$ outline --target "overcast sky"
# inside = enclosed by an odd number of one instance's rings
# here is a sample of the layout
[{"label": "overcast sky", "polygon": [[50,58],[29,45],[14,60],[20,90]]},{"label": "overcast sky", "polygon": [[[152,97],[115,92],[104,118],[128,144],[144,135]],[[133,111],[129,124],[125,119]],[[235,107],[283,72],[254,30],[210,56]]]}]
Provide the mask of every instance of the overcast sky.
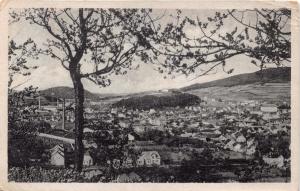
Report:
[{"label": "overcast sky", "polygon": [[[109,87],[101,88],[89,81],[83,80],[84,85],[87,90],[97,93],[128,93],[152,90],[156,90],[170,88],[177,88],[197,83],[205,82],[220,79],[239,74],[253,72],[258,70],[257,67],[250,63],[250,59],[244,56],[238,56],[228,60],[227,68],[229,69],[233,67],[235,69],[233,73],[229,75],[221,69],[218,69],[215,74],[201,77],[194,79],[194,74],[188,77],[184,76],[179,76],[174,79],[164,79],[163,76],[153,69],[152,64],[140,64],[140,69],[129,71],[127,75],[123,76],[111,76],[112,83]],[[30,60],[30,62],[39,66],[39,68],[34,71],[31,76],[25,78],[23,77],[19,77],[14,80],[14,85],[19,84],[26,81],[19,89],[29,85],[37,86],[41,89],[44,89],[57,86],[73,86],[68,72],[55,60],[45,56],[41,56],[39,60]],[[9,26],[9,37],[18,42],[22,42],[31,37],[38,45],[42,45],[48,35],[44,30],[36,26],[23,23],[15,23]],[[206,19],[207,16],[213,15],[214,11],[198,10],[184,10],[182,14],[188,15],[195,19],[197,15],[202,19]],[[229,22],[224,29],[226,32],[226,27],[231,28],[233,24]],[[198,32],[191,29],[188,33],[193,34]],[[159,13],[163,10],[155,10]]]}]

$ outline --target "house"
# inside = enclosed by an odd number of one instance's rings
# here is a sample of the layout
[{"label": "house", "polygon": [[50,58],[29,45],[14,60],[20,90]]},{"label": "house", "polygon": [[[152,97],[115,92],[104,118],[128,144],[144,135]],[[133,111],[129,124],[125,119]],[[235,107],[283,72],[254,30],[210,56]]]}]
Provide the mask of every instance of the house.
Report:
[{"label": "house", "polygon": [[[60,166],[67,166],[73,163],[74,162],[73,159],[74,155],[73,150],[70,143],[70,146],[67,146],[67,144],[63,145],[64,144],[59,144],[50,149],[51,156],[50,159],[50,163],[51,165]],[[93,160],[89,152],[84,153],[83,166],[92,166],[93,164]]]},{"label": "house", "polygon": [[118,115],[118,118],[126,118],[126,115],[123,113],[118,113],[117,117]]},{"label": "house", "polygon": [[96,131],[90,128],[86,127],[85,127],[83,131],[85,133],[89,133],[87,132],[92,133]]},{"label": "house", "polygon": [[87,106],[84,110],[85,113],[89,113],[90,115],[90,113],[94,113],[94,110],[92,108],[88,107]]},{"label": "house", "polygon": [[156,151],[144,151],[144,153],[143,151],[139,157],[138,156],[137,162],[137,166],[151,166],[160,165],[161,163],[161,158],[158,152]]},{"label": "house", "polygon": [[53,112],[57,112],[57,106],[50,105],[46,105],[42,107],[43,109],[49,111]]},{"label": "house", "polygon": [[179,137],[184,137],[185,138],[189,137],[193,137],[197,134],[195,133],[184,133],[179,135],[181,136]]},{"label": "house", "polygon": [[228,149],[232,150],[233,148],[233,146],[235,142],[233,139],[227,139],[225,142],[225,144],[224,149]]},{"label": "house", "polygon": [[245,150],[244,146],[239,143],[234,143],[233,146],[232,151],[239,152],[244,152]]},{"label": "house", "polygon": [[51,149],[50,150],[51,155],[50,162],[51,165],[59,166],[63,166],[65,165],[65,161],[64,148],[62,144],[58,144],[60,145],[57,145]]},{"label": "house", "polygon": [[261,106],[261,111],[264,113],[276,113],[278,110],[277,106],[273,104],[265,104]]},{"label": "house", "polygon": [[267,120],[276,120],[280,118],[279,114],[277,113],[264,113],[262,119]]},{"label": "house", "polygon": [[122,163],[122,167],[125,168],[129,168],[133,167],[133,157],[132,159],[129,155],[128,157],[124,158]]},{"label": "house", "polygon": [[117,114],[118,112],[116,108],[112,108],[111,110],[111,114]]},{"label": "house", "polygon": [[221,134],[219,137],[215,138],[215,140],[222,141],[228,140],[227,139],[227,138]]},{"label": "house", "polygon": [[263,119],[266,120],[275,119],[279,118],[278,109],[276,105],[272,104],[265,104],[261,106],[261,110],[263,113]]},{"label": "house", "polygon": [[130,125],[129,124],[123,121],[120,121],[119,124],[120,127],[122,128],[126,128]]},{"label": "house", "polygon": [[134,135],[130,134],[128,134],[127,137],[129,142],[133,142],[135,139]]},{"label": "house", "polygon": [[252,145],[246,149],[246,154],[249,155],[254,155],[254,154],[256,150],[256,146],[254,145]]},{"label": "house", "polygon": [[239,135],[236,140],[237,142],[242,143],[246,141],[246,139],[243,135]]},{"label": "house", "polygon": [[203,113],[202,112],[201,117],[204,118],[208,117],[208,114],[207,113]]},{"label": "house", "polygon": [[93,160],[89,152],[87,152],[84,154],[83,165],[84,166],[92,166],[93,164]]},{"label": "house", "polygon": [[148,122],[150,125],[159,126],[161,125],[161,121],[159,119],[155,118],[155,119],[150,118],[149,117]]},{"label": "house", "polygon": [[155,109],[150,109],[148,113],[150,115],[152,115],[156,113]]}]

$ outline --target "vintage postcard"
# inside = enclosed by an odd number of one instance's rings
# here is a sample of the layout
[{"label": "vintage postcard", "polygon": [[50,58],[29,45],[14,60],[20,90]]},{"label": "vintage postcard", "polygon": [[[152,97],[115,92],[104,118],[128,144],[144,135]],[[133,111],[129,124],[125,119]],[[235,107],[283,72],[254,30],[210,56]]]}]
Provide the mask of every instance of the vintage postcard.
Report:
[{"label": "vintage postcard", "polygon": [[13,0],[1,2],[0,84],[1,112],[1,177],[0,189],[5,191],[28,190],[194,190],[287,190],[295,191],[299,189],[299,59],[299,11],[297,2],[287,1],[174,1],[47,1],[24,1]]}]

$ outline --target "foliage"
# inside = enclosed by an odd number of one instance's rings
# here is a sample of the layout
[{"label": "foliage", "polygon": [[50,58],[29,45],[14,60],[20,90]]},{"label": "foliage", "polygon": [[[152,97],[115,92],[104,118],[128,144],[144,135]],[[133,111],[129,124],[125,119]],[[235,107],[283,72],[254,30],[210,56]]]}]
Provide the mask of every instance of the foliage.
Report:
[{"label": "foliage", "polygon": [[18,121],[22,120],[26,120],[26,115],[28,115],[34,113],[37,108],[37,106],[29,104],[27,104],[25,99],[28,98],[35,99],[38,95],[37,90],[38,89],[31,86],[24,88],[24,90],[18,91],[11,89],[8,90],[8,120],[9,124],[12,124]]},{"label": "foliage", "polygon": [[290,143],[290,136],[286,133],[282,131],[280,131],[276,134],[267,135],[256,135],[256,139],[258,142],[257,152],[256,155],[261,157],[261,156],[265,155],[273,157],[277,157],[281,155],[286,159],[290,158],[291,154],[290,147],[289,149]]},{"label": "foliage", "polygon": [[13,81],[13,77],[17,75],[21,75],[26,76],[30,75],[32,70],[37,68],[38,66],[28,64],[27,62],[28,58],[31,59],[37,59],[40,51],[37,47],[36,43],[30,38],[29,39],[24,42],[25,43],[17,44],[14,40],[10,40],[8,46],[8,54],[9,68],[8,66],[9,74],[9,78],[8,87],[12,88],[11,85]]},{"label": "foliage", "polygon": [[49,148],[44,145],[43,141],[39,140],[32,134],[26,133],[26,136],[18,134],[9,133],[8,150],[8,165],[11,166],[15,166],[24,167],[29,166],[35,163],[43,163],[47,162],[49,158],[49,154],[47,151]]},{"label": "foliage", "polygon": [[[9,73],[8,90],[8,166],[28,166],[32,161],[30,160],[38,160],[41,162],[45,162],[48,157],[42,142],[37,140],[35,136],[36,132],[42,127],[34,122],[30,122],[28,116],[34,113],[37,108],[31,104],[26,103],[25,99],[29,98],[33,99],[37,97],[37,89],[31,86],[24,88],[24,90],[19,91],[13,90],[21,84],[11,87],[11,86],[15,77],[19,75],[26,76],[30,75],[32,70],[36,69],[38,67],[27,63],[29,59],[37,59],[40,52],[35,42],[30,38],[19,45],[13,40],[9,40],[8,49],[8,57],[9,65],[8,69]],[[12,16],[13,20],[10,23],[16,22],[16,17]]]},{"label": "foliage", "polygon": [[123,107],[137,109],[149,109],[153,108],[154,109],[166,107],[176,107],[178,106],[183,107],[201,103],[201,100],[200,98],[194,95],[185,93],[179,93],[181,94],[177,94],[161,96],[148,95],[140,97],[133,97],[126,99],[121,100],[112,105],[114,106],[112,107]]},{"label": "foliage", "polygon": [[8,179],[9,181],[22,182],[60,182],[64,183],[73,182],[97,182],[99,181],[101,177],[99,176],[91,176],[88,172],[84,173],[79,173],[73,170],[69,169],[48,169],[40,167],[35,167],[23,168],[17,167],[13,167],[8,169]]},{"label": "foliage", "polygon": [[[181,73],[187,75],[193,73],[197,73],[197,77],[213,73],[219,67],[229,74],[233,72],[234,68],[226,69],[226,62],[231,58],[240,55],[245,55],[251,59],[251,63],[259,67],[261,70],[269,65],[275,64],[277,67],[290,63],[291,53],[291,29],[290,25],[291,17],[291,11],[287,9],[270,9],[236,10],[231,10],[217,11],[213,17],[208,17],[206,21],[201,20],[197,17],[196,19],[182,15],[181,10],[177,10],[177,14],[173,16],[175,21],[168,23],[165,28],[147,38],[148,42],[148,46],[151,51],[148,61],[154,62],[154,60],[165,60],[164,63],[160,62],[159,72],[169,75],[174,75],[174,73]],[[188,34],[187,30],[194,31],[193,35]],[[163,55],[167,59],[161,59]]]}]

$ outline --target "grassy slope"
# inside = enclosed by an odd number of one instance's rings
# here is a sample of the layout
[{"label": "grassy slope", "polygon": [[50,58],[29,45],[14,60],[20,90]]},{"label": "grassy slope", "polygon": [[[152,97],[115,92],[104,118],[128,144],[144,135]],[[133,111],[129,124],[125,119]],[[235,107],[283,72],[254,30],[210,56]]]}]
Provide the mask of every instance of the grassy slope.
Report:
[{"label": "grassy slope", "polygon": [[243,74],[237,75],[223,79],[199,84],[193,84],[193,85],[182,88],[180,89],[183,91],[189,91],[202,88],[215,87],[230,87],[234,86],[250,84],[257,83],[285,83],[290,82],[291,76],[291,71],[290,67],[284,67],[280,68],[271,68],[263,70],[263,76],[261,80],[261,73],[260,71],[252,73]]},{"label": "grassy slope", "polygon": [[182,91],[196,95],[200,97],[211,97],[224,99],[231,100],[249,100],[278,101],[285,101],[290,102],[291,90],[290,77],[291,79],[291,68],[287,67],[283,68],[273,68],[267,69],[263,71],[263,80],[261,80],[260,72],[250,73],[246,74],[242,74],[219,80],[214,81],[200,84],[194,84],[180,89]]},{"label": "grassy slope", "polygon": [[229,100],[240,100],[238,101],[247,100],[251,100],[274,101],[283,101],[290,102],[290,95],[291,88],[290,83],[267,83],[262,85],[257,83],[255,84],[251,84],[234,86],[230,87],[213,87],[197,89],[191,90],[186,92],[202,97],[219,98]]}]

